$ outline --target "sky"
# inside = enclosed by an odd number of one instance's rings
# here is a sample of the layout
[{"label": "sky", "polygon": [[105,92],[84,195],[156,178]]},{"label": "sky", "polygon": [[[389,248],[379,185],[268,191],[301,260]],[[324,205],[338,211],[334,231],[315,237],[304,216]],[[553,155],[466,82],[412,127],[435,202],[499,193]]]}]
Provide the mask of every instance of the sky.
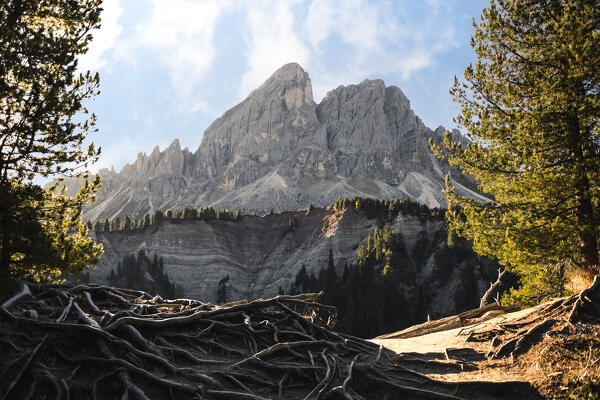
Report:
[{"label": "sky", "polygon": [[340,85],[357,84],[366,79],[383,79],[388,86],[397,86],[407,95],[416,114],[432,129],[442,125],[448,129],[456,127],[452,120],[460,111],[448,92],[455,76],[461,78],[467,65],[476,59],[470,44],[473,17],[477,20],[489,0],[201,0],[104,0],[101,29],[94,31],[90,51],[79,59],[79,69],[100,72],[101,93],[86,106],[98,116],[98,131],[89,138],[102,148],[102,154],[92,171],[113,166],[116,170],[133,161],[139,152],[150,153],[157,144],[163,150],[177,137],[182,146],[195,151],[200,144],[204,130],[227,110],[241,101],[286,62],[297,62],[310,74],[315,102],[320,102],[327,92]]}]

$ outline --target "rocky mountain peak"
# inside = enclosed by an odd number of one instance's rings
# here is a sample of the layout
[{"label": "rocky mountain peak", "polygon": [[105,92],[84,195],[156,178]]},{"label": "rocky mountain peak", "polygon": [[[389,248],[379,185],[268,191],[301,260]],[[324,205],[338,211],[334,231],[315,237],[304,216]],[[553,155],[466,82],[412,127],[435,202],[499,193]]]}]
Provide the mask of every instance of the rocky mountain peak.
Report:
[{"label": "rocky mountain peak", "polygon": [[179,139],[175,138],[172,143],[171,143],[167,149],[169,151],[180,151],[181,149],[181,147]]},{"label": "rocky mountain peak", "polygon": [[267,84],[274,80],[278,80],[283,82],[294,81],[299,82],[303,82],[309,78],[308,74],[299,64],[295,62],[290,62],[292,63],[285,64],[273,73],[269,79],[264,83]]},{"label": "rocky mountain peak", "polygon": [[[156,147],[150,155],[140,154],[134,163],[126,165],[120,173],[102,172],[104,186],[98,195],[98,202],[87,210],[85,216],[91,219],[128,215],[136,217],[155,209],[181,209],[186,207],[243,208],[247,210],[300,209],[311,203],[318,205],[332,204],[339,197],[411,198],[431,206],[443,206],[446,200],[441,192],[446,174],[451,171],[450,166],[433,156],[428,144],[430,139],[439,140],[446,129],[431,130],[415,115],[406,96],[398,87],[385,85],[381,79],[365,80],[356,85],[340,86],[328,93],[318,105],[314,102],[310,77],[298,63],[290,63],[281,67],[243,101],[226,112],[207,128],[197,151],[182,150],[178,139],[162,152]],[[477,198],[478,194],[470,189],[471,185],[465,181],[465,195]],[[452,131],[452,137],[460,138],[460,133]]]},{"label": "rocky mountain peak", "polygon": [[385,95],[386,93],[386,104],[394,103],[406,109],[410,109],[410,101],[402,91],[401,89],[395,86],[386,87]]},{"label": "rocky mountain peak", "polygon": [[290,63],[284,65],[276,71],[257,89],[250,94],[247,98],[257,97],[261,99],[272,96],[283,99],[287,108],[291,110],[299,108],[304,105],[309,105],[314,104],[312,89],[312,84],[309,76],[298,63]]}]

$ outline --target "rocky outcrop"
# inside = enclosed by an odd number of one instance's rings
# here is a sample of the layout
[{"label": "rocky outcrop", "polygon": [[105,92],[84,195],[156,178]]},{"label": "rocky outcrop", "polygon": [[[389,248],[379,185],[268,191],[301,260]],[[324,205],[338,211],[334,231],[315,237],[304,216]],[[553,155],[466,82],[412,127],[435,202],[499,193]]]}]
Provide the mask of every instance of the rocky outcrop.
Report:
[{"label": "rocky outcrop", "polygon": [[[309,273],[317,275],[320,269],[328,266],[328,257],[331,250],[338,276],[342,275],[345,265],[352,266],[357,264],[357,250],[360,245],[366,245],[367,237],[381,221],[370,219],[349,208],[336,217],[331,209],[315,208],[311,211],[292,211],[260,217],[245,215],[239,221],[209,220],[176,220],[133,231],[99,232],[96,237],[105,247],[100,265],[89,269],[92,282],[105,282],[110,272],[124,256],[143,250],[151,255],[155,253],[164,258],[165,268],[170,280],[182,288],[184,296],[214,302],[217,298],[218,282],[228,276],[227,301],[276,296],[281,289],[288,292],[303,264]],[[449,260],[440,255],[445,250],[446,234],[443,220],[403,216],[399,216],[389,223],[390,229],[402,231],[409,259],[406,264],[410,271],[402,271],[411,278],[402,283],[407,299],[426,315],[448,315],[461,307],[461,301],[468,297],[476,302],[487,287],[490,279],[494,280],[497,264],[478,258],[470,249],[455,260]],[[465,294],[462,286],[468,280],[474,283],[476,290]],[[322,231],[325,219],[330,221],[328,229]],[[289,226],[290,220],[294,221],[292,230]]]},{"label": "rocky outcrop", "polygon": [[[425,126],[410,108],[410,102],[398,87],[386,87],[382,80],[366,80],[357,85],[341,86],[329,92],[318,106],[313,100],[311,82],[307,73],[296,63],[283,66],[242,102],[226,112],[207,128],[197,151],[182,150],[177,139],[163,152],[156,147],[150,155],[139,154],[134,163],[125,166],[119,173],[106,169],[99,171],[105,186],[98,192],[98,202],[85,210],[84,217],[90,220],[120,216],[140,217],[148,211],[190,207],[241,208],[248,210],[299,209],[311,202],[316,205],[330,204],[340,197],[412,198],[432,207],[446,204],[441,191],[446,173],[459,176],[459,190],[472,197],[479,197],[472,182],[461,178],[459,173],[432,155],[428,144],[429,140],[440,141],[445,129],[441,127],[433,131]],[[458,140],[466,140],[456,131],[452,135]]]}]

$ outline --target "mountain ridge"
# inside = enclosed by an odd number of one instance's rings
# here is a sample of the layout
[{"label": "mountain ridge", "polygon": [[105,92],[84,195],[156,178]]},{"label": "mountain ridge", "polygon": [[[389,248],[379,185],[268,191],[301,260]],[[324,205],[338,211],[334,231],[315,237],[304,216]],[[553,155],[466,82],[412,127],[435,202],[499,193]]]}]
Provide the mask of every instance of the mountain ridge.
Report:
[{"label": "mountain ridge", "polygon": [[[460,175],[459,171],[433,156],[428,144],[429,140],[440,141],[445,131],[443,126],[431,131],[410,108],[410,102],[401,90],[394,86],[386,87],[382,80],[365,80],[357,85],[339,86],[327,93],[319,105],[313,101],[311,77],[295,62],[283,66],[245,99],[218,118],[205,130],[200,146],[193,152],[186,148],[182,149],[177,138],[163,152],[157,147],[148,155],[140,152],[135,161],[124,166],[119,173],[104,168],[99,172],[105,186],[98,192],[98,201],[84,210],[84,218],[90,220],[128,216],[139,217],[151,211],[190,207],[239,208],[262,211],[270,209],[300,209],[311,203],[318,205],[332,204],[339,197],[411,198],[433,207],[446,205],[442,191],[446,174],[450,173],[458,184],[458,190],[474,198],[481,197],[476,191],[474,182]],[[468,143],[456,129],[453,136]]]}]

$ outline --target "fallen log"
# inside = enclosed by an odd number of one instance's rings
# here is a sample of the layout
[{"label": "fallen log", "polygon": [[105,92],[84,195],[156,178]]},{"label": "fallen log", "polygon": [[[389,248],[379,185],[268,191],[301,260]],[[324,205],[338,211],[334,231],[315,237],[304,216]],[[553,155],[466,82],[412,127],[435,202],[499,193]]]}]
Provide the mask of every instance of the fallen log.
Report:
[{"label": "fallen log", "polygon": [[396,332],[388,334],[380,335],[375,339],[401,339],[421,336],[437,332],[444,331],[467,326],[482,322],[495,317],[499,314],[490,312],[495,311],[499,311],[503,313],[518,311],[520,307],[503,307],[495,302],[491,304],[464,312],[457,315],[430,321]]}]

